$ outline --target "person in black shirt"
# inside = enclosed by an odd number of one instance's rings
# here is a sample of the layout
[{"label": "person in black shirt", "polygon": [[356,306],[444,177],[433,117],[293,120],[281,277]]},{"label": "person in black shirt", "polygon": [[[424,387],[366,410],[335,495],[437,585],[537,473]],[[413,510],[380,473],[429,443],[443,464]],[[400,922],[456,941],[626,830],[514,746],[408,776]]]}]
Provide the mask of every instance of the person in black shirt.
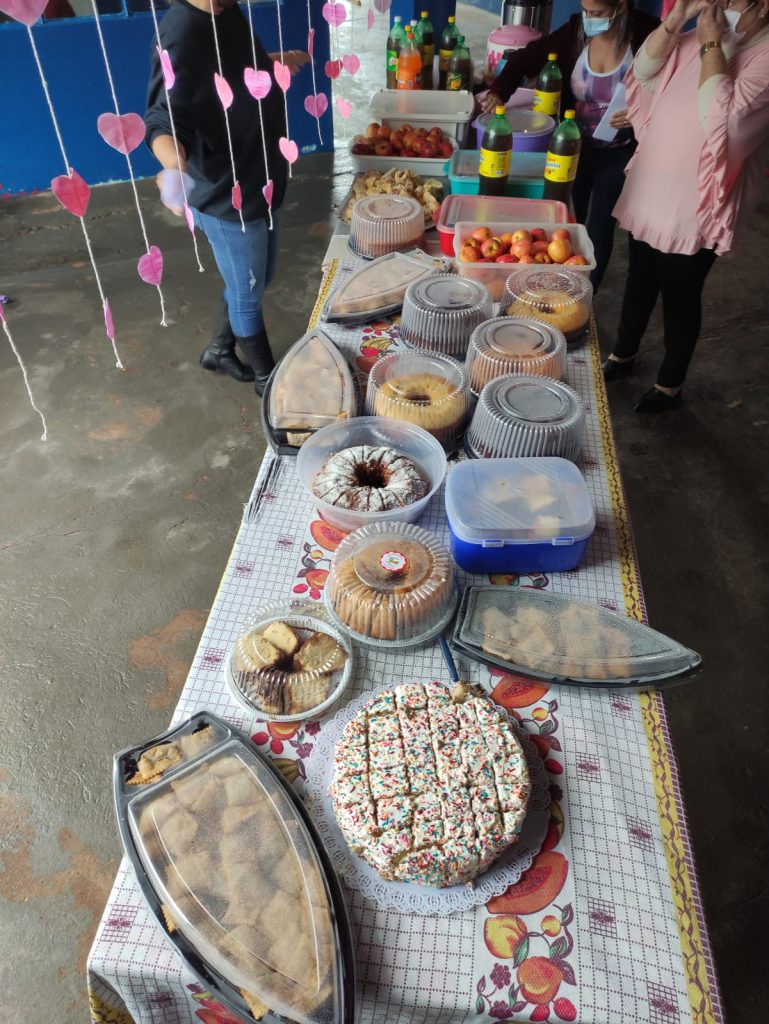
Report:
[{"label": "person in black shirt", "polygon": [[[262,307],[263,296],[274,270],[278,227],[268,230],[269,210],[262,190],[269,178],[273,183],[272,209],[274,218],[283,200],[287,181],[287,165],[278,148],[279,138],[286,135],[283,94],[275,82],[262,103],[264,141],[256,102],[245,87],[244,70],[254,64],[248,23],[234,0],[175,0],[160,24],[160,42],[170,56],[176,79],[169,96],[181,157],[177,159],[159,59],[153,47],[146,116],[147,142],[165,171],[185,171],[195,182],[188,199],[196,225],[206,234],[225,285],[222,314],[212,340],[199,358],[203,368],[225,372],[240,382],[253,382],[260,396],[274,363],[265,328]],[[224,76],[235,97],[228,113],[235,167],[242,194],[242,214],[246,229],[243,233],[239,214],[232,204],[233,177],[224,111],[213,81],[218,66],[212,19],[212,4]],[[280,55],[268,54],[256,40],[257,68],[272,75],[273,62]],[[294,75],[309,58],[306,52],[288,51],[283,58]],[[236,342],[248,363],[244,365],[235,353]],[[270,174],[265,173],[265,150]]]}]

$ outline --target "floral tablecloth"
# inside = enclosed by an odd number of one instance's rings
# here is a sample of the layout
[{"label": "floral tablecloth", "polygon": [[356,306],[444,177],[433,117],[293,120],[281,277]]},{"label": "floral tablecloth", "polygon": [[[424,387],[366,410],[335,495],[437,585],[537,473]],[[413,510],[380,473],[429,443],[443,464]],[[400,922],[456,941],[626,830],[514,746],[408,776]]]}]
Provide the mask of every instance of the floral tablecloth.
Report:
[{"label": "floral tablecloth", "polygon": [[[663,703],[658,695],[545,687],[465,662],[464,674],[484,687],[528,729],[548,768],[552,801],[548,831],[542,851],[520,881],[482,908],[446,917],[418,917],[380,908],[347,890],[362,984],[362,1024],[455,1024],[471,1021],[579,1021],[583,1024],[717,1024],[722,1016]],[[249,716],[227,690],[222,673],[226,655],[248,611],[265,601],[299,596],[321,601],[330,558],[343,535],[320,520],[299,484],[292,459],[266,453],[218,593],[174,717],[175,722],[205,707],[246,731],[301,789],[306,761],[323,726],[267,724]],[[93,1021],[120,1024],[232,1024],[232,1017],[194,980],[147,909],[125,861],[119,872],[89,957],[88,975]],[[491,577],[496,584],[554,589],[644,619],[645,611],[594,334],[583,347],[569,354],[568,379],[587,403],[586,439],[581,463],[596,510],[597,528],[582,566],[575,572],[547,575]],[[351,695],[384,678],[395,681],[446,678],[438,645],[392,654],[360,649]],[[329,327],[328,333],[362,372],[383,352],[401,348],[396,318],[352,329]],[[360,265],[352,256],[327,264],[314,320],[330,290]],[[447,541],[442,490],[420,522]],[[459,584],[485,581],[459,572]]]}]

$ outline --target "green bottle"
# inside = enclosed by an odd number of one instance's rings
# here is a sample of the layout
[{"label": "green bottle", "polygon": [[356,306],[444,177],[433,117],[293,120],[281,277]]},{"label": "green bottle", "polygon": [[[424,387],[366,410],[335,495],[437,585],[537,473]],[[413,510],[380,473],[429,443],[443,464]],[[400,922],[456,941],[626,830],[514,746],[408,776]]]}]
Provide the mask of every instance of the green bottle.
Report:
[{"label": "green bottle", "polygon": [[471,90],[473,81],[473,64],[469,49],[465,46],[465,37],[460,35],[451,56],[446,81],[446,87],[447,91]]},{"label": "green bottle", "polygon": [[494,113],[485,130],[480,151],[479,174],[479,195],[504,196],[510,169],[513,142],[512,129],[505,115],[505,106],[497,105]]},{"label": "green bottle", "polygon": [[405,41],[406,35],[401,23],[402,19],[401,16],[394,16],[393,23],[386,44],[387,49],[386,72],[386,84],[388,89],[396,89],[398,59],[401,47]]},{"label": "green bottle", "polygon": [[557,63],[557,53],[549,53],[547,62],[539,73],[535,87],[532,107],[533,111],[558,118],[563,81],[561,71]]},{"label": "green bottle", "polygon": [[449,16],[441,37],[439,45],[439,89],[444,90],[447,88],[446,81],[448,73],[449,63],[459,35],[455,22],[455,16]]},{"label": "green bottle", "polygon": [[575,110],[567,110],[564,115],[564,119],[551,136],[547,154],[544,175],[545,180],[543,198],[557,200],[569,204],[573,183],[576,175],[581,147],[581,134],[575,119]]},{"label": "green bottle", "polygon": [[419,21],[415,29],[415,40],[419,44],[422,55],[423,64],[422,71],[422,89],[434,89],[433,71],[435,52],[435,37],[434,28],[429,18],[429,11],[423,10]]}]

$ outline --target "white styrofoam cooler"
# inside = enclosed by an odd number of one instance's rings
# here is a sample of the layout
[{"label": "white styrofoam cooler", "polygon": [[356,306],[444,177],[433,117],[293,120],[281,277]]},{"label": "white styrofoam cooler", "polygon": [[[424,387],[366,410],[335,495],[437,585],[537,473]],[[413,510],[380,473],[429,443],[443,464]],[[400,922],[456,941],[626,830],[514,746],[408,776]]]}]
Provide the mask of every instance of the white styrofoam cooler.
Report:
[{"label": "white styrofoam cooler", "polygon": [[385,122],[392,128],[409,122],[416,127],[440,127],[446,135],[455,139],[460,146],[464,144],[469,126],[474,114],[474,96],[468,91],[406,90],[396,90],[380,89],[372,94],[369,105],[371,121]]},{"label": "white styrofoam cooler", "polygon": [[[349,158],[354,172],[374,170],[384,173],[392,168],[398,170],[407,169],[423,177],[439,177],[445,175],[446,158],[442,156],[434,158],[386,156],[355,154],[351,152],[355,140],[351,140],[348,147]],[[457,145],[456,140],[449,136],[448,141],[452,143],[456,153]]]}]

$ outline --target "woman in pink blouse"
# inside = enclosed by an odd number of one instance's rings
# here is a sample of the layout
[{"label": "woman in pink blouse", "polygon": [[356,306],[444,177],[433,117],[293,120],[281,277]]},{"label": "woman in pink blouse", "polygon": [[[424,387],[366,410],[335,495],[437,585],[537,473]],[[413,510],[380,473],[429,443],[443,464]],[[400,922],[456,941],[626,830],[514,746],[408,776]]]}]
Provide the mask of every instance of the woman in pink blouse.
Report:
[{"label": "woman in pink blouse", "polygon": [[[626,80],[630,119],[639,145],[627,169],[626,183],[613,215],[630,234],[628,273],[616,344],[603,369],[607,381],[632,371],[633,362],[658,296],[662,295],[665,356],[654,388],[645,393],[634,409],[638,412],[656,412],[674,408],[680,401],[681,389],[701,328],[701,291],[715,257],[730,252],[741,213],[750,209],[760,181],[769,143],[769,0],[676,0],[675,7],[639,50]],[[696,30],[681,35],[685,22],[697,14]]]}]

